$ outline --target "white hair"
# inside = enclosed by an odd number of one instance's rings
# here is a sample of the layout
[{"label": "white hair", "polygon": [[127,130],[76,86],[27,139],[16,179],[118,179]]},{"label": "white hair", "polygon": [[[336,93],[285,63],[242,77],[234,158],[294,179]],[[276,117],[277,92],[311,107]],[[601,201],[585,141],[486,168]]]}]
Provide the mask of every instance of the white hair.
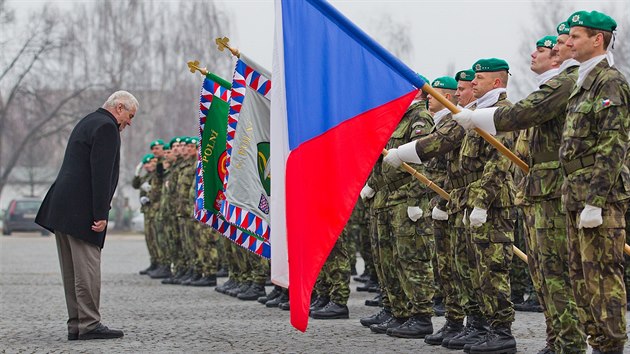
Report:
[{"label": "white hair", "polygon": [[110,96],[103,105],[102,108],[114,108],[117,104],[121,103],[126,109],[130,110],[134,107],[138,111],[139,105],[137,99],[130,93],[126,91],[121,90],[113,93]]}]

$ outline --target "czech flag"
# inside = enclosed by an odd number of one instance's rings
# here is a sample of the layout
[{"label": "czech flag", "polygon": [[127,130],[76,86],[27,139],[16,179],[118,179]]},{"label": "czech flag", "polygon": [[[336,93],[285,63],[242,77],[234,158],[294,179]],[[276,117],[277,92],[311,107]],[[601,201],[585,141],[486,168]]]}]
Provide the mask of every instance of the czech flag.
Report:
[{"label": "czech flag", "polygon": [[276,6],[271,117],[271,171],[272,179],[271,224],[272,282],[289,288],[292,325],[301,331],[306,331],[312,289],[321,268],[347,221],[369,174],[396,126],[418,91],[425,83],[415,73],[368,36],[328,3],[320,0],[276,0]]}]

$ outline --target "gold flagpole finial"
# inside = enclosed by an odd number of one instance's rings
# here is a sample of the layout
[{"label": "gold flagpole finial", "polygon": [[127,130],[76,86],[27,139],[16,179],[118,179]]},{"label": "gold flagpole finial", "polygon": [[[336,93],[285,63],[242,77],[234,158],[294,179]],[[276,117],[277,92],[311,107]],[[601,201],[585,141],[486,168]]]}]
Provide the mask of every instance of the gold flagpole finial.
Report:
[{"label": "gold flagpole finial", "polygon": [[191,73],[195,73],[195,71],[198,71],[204,76],[208,74],[208,72],[206,68],[203,68],[199,67],[199,61],[195,60],[197,61],[189,61],[187,64]]},{"label": "gold flagpole finial", "polygon": [[240,58],[240,52],[236,49],[229,46],[229,39],[228,37],[225,37],[221,38],[216,38],[215,41],[219,51],[223,51],[227,48],[231,53],[232,55],[238,57],[236,58]]}]

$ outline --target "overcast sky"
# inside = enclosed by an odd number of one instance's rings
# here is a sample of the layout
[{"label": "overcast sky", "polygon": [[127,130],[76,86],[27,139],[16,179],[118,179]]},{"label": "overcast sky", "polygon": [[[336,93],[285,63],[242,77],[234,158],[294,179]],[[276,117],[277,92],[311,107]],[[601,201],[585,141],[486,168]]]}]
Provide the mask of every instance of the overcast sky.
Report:
[{"label": "overcast sky", "polygon": [[[437,77],[455,73],[447,71],[451,63],[455,71],[470,67],[478,58],[497,57],[506,59],[514,70],[514,66],[527,66],[522,58],[530,53],[519,52],[522,41],[527,39],[533,43],[539,38],[523,38],[527,26],[536,22],[531,18],[534,6],[545,7],[550,1],[528,0],[511,1],[502,0],[330,0],[333,5],[368,33],[378,38],[378,34],[374,33],[374,22],[384,14],[389,14],[395,19],[408,26],[414,49],[412,56],[405,63],[431,80]],[[274,19],[273,0],[222,0],[216,2],[231,14],[232,33],[224,33],[231,38],[231,43],[260,64],[271,70]],[[564,0],[570,9],[566,16],[577,10],[594,10],[607,11],[611,8],[618,9],[613,16],[630,16],[630,7],[627,0],[589,1]],[[75,5],[79,0],[52,1],[38,0],[10,0],[9,4],[22,12],[47,2],[52,2],[64,7]],[[555,28],[548,28],[541,33],[555,34]],[[617,31],[629,31],[620,27]],[[512,77],[516,83],[520,77]]]}]

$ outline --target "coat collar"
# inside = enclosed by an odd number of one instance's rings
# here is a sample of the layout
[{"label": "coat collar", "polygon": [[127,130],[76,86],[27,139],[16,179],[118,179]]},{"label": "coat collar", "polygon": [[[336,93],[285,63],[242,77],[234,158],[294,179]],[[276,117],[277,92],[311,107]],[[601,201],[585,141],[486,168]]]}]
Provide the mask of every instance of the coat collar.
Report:
[{"label": "coat collar", "polygon": [[120,125],[112,113],[107,110],[103,108],[99,108],[98,107],[97,112],[102,113],[106,115],[112,119],[115,124],[119,127],[120,127]]}]

